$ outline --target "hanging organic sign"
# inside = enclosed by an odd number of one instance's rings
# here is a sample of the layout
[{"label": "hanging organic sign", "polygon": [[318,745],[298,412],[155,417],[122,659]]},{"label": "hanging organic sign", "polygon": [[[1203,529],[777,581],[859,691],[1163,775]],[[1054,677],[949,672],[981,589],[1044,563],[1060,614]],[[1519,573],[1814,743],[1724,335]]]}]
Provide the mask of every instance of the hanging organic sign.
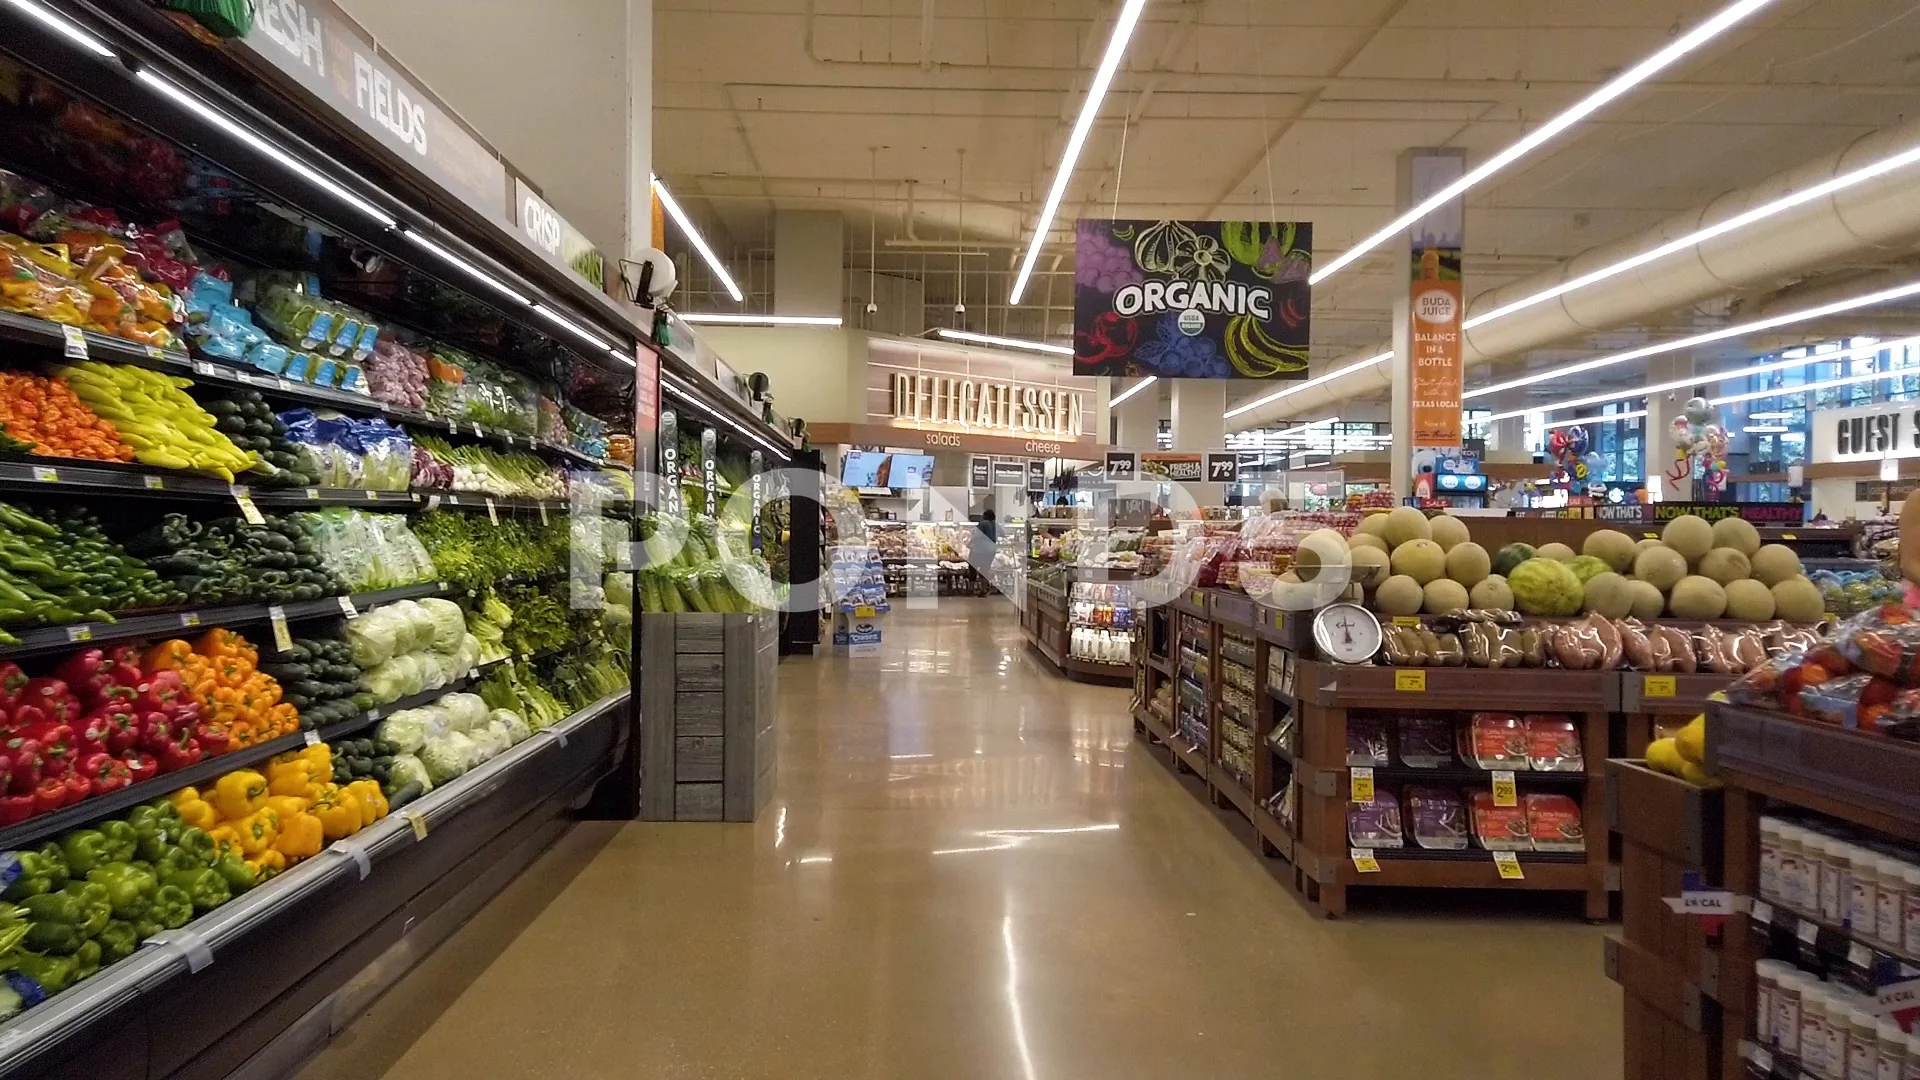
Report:
[{"label": "hanging organic sign", "polygon": [[1176,378],[1298,379],[1306,377],[1310,326],[1311,223],[1289,222],[1204,222],[1082,219],[1077,225],[1075,284],[1075,375],[1151,375]]}]

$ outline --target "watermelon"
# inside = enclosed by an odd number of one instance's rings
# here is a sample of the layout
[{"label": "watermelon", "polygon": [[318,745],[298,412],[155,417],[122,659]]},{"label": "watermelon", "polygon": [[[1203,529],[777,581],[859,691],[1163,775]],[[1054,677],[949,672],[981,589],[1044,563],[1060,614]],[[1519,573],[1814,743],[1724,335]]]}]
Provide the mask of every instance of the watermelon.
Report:
[{"label": "watermelon", "polygon": [[1501,548],[1494,558],[1492,565],[1492,573],[1504,577],[1509,577],[1514,569],[1535,556],[1535,549],[1532,545],[1516,542]]}]

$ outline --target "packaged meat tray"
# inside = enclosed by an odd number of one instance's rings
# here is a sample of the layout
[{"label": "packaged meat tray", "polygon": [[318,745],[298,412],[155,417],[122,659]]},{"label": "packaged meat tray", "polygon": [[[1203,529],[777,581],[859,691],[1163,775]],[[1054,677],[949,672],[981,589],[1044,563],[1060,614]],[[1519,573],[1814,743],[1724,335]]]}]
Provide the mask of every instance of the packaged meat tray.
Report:
[{"label": "packaged meat tray", "polygon": [[1387,766],[1390,762],[1389,724],[1384,717],[1362,716],[1349,716],[1347,728],[1347,764],[1351,766],[1374,767]]},{"label": "packaged meat tray", "polygon": [[1426,714],[1404,716],[1399,722],[1398,745],[1401,762],[1406,766],[1417,768],[1441,768],[1453,765],[1455,760],[1453,750],[1453,723],[1443,716]]},{"label": "packaged meat tray", "polygon": [[1468,722],[1460,731],[1460,752],[1463,759],[1483,769],[1517,771],[1529,769],[1528,751],[1529,747],[1527,728],[1519,716],[1509,713],[1478,712],[1472,714]]},{"label": "packaged meat tray", "polygon": [[1585,768],[1579,728],[1567,716],[1558,714],[1529,714],[1525,719],[1528,748],[1528,764],[1534,771],[1583,772]]},{"label": "packaged meat tray", "polygon": [[1480,847],[1486,850],[1528,851],[1533,849],[1525,804],[1509,807],[1496,807],[1491,791],[1477,791],[1472,794],[1472,821],[1474,836]]},{"label": "packaged meat tray", "polygon": [[1399,805],[1394,793],[1386,790],[1376,790],[1373,804],[1349,804],[1348,813],[1349,840],[1352,847],[1373,849],[1400,848],[1404,845]]},{"label": "packaged meat tray", "polygon": [[1571,797],[1555,794],[1530,794],[1523,799],[1529,832],[1535,850],[1559,852],[1585,852],[1585,843],[1583,824],[1579,806]]},{"label": "packaged meat tray", "polygon": [[1468,847],[1470,833],[1465,806],[1457,790],[1432,787],[1409,787],[1406,793],[1407,812],[1411,832],[1418,847],[1431,850],[1460,850]]}]

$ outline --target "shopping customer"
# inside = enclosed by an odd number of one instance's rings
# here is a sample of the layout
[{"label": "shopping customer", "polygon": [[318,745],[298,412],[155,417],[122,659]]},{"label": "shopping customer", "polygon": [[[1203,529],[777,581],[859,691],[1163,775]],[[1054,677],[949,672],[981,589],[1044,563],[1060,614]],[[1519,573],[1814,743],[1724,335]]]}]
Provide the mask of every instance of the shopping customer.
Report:
[{"label": "shopping customer", "polygon": [[[996,515],[991,506],[982,511],[972,540],[969,561],[982,576],[990,576],[997,548],[998,532]],[[1920,551],[1920,545],[1916,545],[1915,551]]]},{"label": "shopping customer", "polygon": [[1904,501],[1899,521],[1899,565],[1902,577],[1906,584],[1904,603],[1910,609],[1920,609],[1920,491],[1914,491]]}]

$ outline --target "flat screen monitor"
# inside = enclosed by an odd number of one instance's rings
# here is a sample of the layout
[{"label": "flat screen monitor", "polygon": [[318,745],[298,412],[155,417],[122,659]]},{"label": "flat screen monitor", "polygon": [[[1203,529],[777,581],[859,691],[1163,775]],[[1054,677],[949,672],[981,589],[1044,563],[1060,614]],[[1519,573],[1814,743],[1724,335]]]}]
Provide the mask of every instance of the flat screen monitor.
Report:
[{"label": "flat screen monitor", "polygon": [[874,487],[898,489],[929,487],[934,459],[927,455],[897,454],[869,451],[850,451],[846,456],[841,480],[844,485],[857,488]]}]

